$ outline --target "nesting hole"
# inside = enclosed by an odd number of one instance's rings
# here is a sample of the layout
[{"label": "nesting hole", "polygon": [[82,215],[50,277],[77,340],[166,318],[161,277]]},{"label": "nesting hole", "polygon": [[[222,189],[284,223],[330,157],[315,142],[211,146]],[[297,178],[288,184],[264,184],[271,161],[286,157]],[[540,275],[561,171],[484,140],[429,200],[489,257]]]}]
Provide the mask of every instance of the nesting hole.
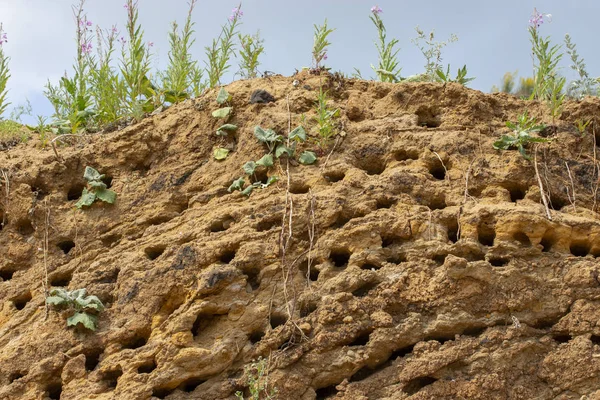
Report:
[{"label": "nesting hole", "polygon": [[545,233],[543,237],[540,244],[542,245],[542,251],[545,252],[550,252],[555,244],[556,244],[557,240],[554,236],[548,233]]},{"label": "nesting hole", "polygon": [[304,276],[308,276],[308,279],[313,282],[317,282],[320,272],[313,263],[311,266],[310,265],[310,271],[309,269],[308,260],[306,260],[301,263],[299,267],[300,271],[302,271]]},{"label": "nesting hole", "polygon": [[272,217],[269,217],[262,220],[257,224],[256,229],[257,231],[261,232],[268,231],[276,227],[282,226],[281,225],[282,221],[281,216],[278,217],[276,216]]},{"label": "nesting hole", "polygon": [[27,218],[23,218],[18,221],[16,226],[17,230],[20,234],[24,236],[28,236],[34,233],[34,228],[31,221]]},{"label": "nesting hole", "polygon": [[527,190],[523,187],[519,185],[514,185],[512,184],[505,187],[508,191],[510,195],[511,202],[516,202],[525,198]]},{"label": "nesting hole", "polygon": [[531,246],[531,242],[529,237],[523,232],[518,231],[513,234],[513,239],[519,242],[521,245],[526,246]]},{"label": "nesting hole", "polygon": [[50,286],[57,287],[68,287],[69,284],[72,278],[72,271],[64,271],[66,272],[57,273],[52,275],[49,282]]},{"label": "nesting hole", "polygon": [[478,240],[481,244],[489,247],[493,246],[496,235],[493,225],[486,223],[481,223],[478,228]]},{"label": "nesting hole", "polygon": [[571,336],[570,335],[562,334],[554,334],[556,335],[552,335],[553,340],[561,344],[567,343],[571,340]]},{"label": "nesting hole", "polygon": [[10,269],[3,269],[1,270],[0,271],[0,278],[5,282],[10,280],[13,278],[15,271],[16,270]]},{"label": "nesting hole", "polygon": [[500,257],[493,257],[489,259],[489,263],[494,267],[502,267],[506,266],[509,262],[510,261],[508,258]]},{"label": "nesting hole", "polygon": [[333,183],[343,180],[345,177],[345,172],[341,171],[332,171],[325,174],[324,173],[324,177],[328,182]]},{"label": "nesting hole", "polygon": [[478,337],[482,335],[487,329],[487,326],[475,326],[465,329],[462,333],[462,335],[472,337]]},{"label": "nesting hole", "polygon": [[369,343],[371,331],[366,331],[357,336],[352,343],[349,344],[349,346],[365,346]]},{"label": "nesting hole", "polygon": [[295,194],[305,194],[309,192],[310,188],[311,187],[302,182],[295,182],[291,184],[289,189],[290,193]]},{"label": "nesting hole", "polygon": [[149,260],[154,260],[161,256],[164,252],[166,250],[166,246],[164,245],[159,245],[155,246],[152,246],[145,249],[144,251],[146,255]]},{"label": "nesting hole", "polygon": [[306,303],[301,305],[300,310],[300,317],[304,318],[308,316],[317,310],[318,306],[317,302],[315,301],[310,301]]},{"label": "nesting hole", "polygon": [[429,107],[422,107],[416,111],[417,118],[417,124],[422,127],[431,128],[435,128],[439,127],[442,123],[441,117],[439,114],[437,109]]},{"label": "nesting hole", "polygon": [[196,388],[203,383],[207,381],[196,377],[191,377],[182,382],[180,386],[179,385],[180,390],[181,390],[188,393],[195,391]]},{"label": "nesting hole", "polygon": [[75,243],[71,240],[66,240],[58,243],[57,246],[64,254],[69,254],[70,251],[75,247]]},{"label": "nesting hole", "polygon": [[444,180],[446,177],[446,169],[440,160],[436,159],[430,166],[429,168],[429,172],[435,179],[440,180]]},{"label": "nesting hole", "polygon": [[88,371],[93,371],[98,365],[100,361],[100,357],[103,351],[102,349],[91,349],[83,353],[85,356],[85,369]]},{"label": "nesting hole", "polygon": [[459,231],[459,227],[457,219],[453,219],[449,221],[447,228],[447,236],[449,241],[453,243],[457,243],[459,239],[458,235]]},{"label": "nesting hole", "polygon": [[371,290],[375,289],[378,285],[378,283],[374,282],[368,282],[363,285],[359,288],[353,291],[352,295],[356,297],[365,297]]},{"label": "nesting hole", "polygon": [[593,344],[596,345],[600,345],[600,336],[596,335],[591,335],[590,339]]},{"label": "nesting hole", "polygon": [[573,241],[570,246],[570,250],[571,254],[577,257],[584,257],[588,255],[590,251],[590,247],[589,243],[580,241]]},{"label": "nesting hole", "polygon": [[554,210],[559,211],[566,205],[567,205],[567,201],[561,197],[557,195],[553,194],[549,195],[550,205]]},{"label": "nesting hole", "polygon": [[78,183],[70,187],[67,194],[67,199],[68,201],[72,201],[79,200],[82,194],[83,190],[86,186],[82,183]]},{"label": "nesting hole", "polygon": [[220,219],[213,222],[210,227],[210,231],[214,233],[219,232],[225,231],[230,228],[230,226],[236,221],[230,216],[228,215]]},{"label": "nesting hole", "polygon": [[113,245],[121,240],[122,236],[117,234],[112,234],[114,235],[109,235],[102,238],[101,239],[102,244],[106,247],[112,247]]},{"label": "nesting hole", "polygon": [[409,380],[403,388],[403,391],[409,395],[415,394],[426,387],[436,382],[437,379],[430,377],[422,377]]},{"label": "nesting hole", "polygon": [[236,250],[232,249],[227,249],[221,253],[219,257],[219,261],[225,264],[229,264],[235,258],[236,254]]},{"label": "nesting hole", "polygon": [[376,204],[376,208],[379,209],[389,209],[396,204],[397,200],[387,197],[382,197],[377,199]]},{"label": "nesting hole", "polygon": [[380,175],[385,171],[386,167],[385,163],[383,158],[376,158],[378,159],[368,158],[370,159],[365,159],[358,164],[359,168],[365,171],[369,175]]},{"label": "nesting hole", "polygon": [[16,372],[14,372],[9,375],[9,383],[12,383],[17,380],[25,376],[27,374],[19,371]]},{"label": "nesting hole", "polygon": [[105,175],[101,180],[107,187],[107,189],[110,189],[112,187],[113,181],[113,177],[108,175]]},{"label": "nesting hole", "polygon": [[159,399],[163,399],[170,395],[175,391],[174,389],[162,388],[154,388],[152,392],[152,396],[155,397]]},{"label": "nesting hole", "polygon": [[337,395],[338,391],[336,388],[337,384],[336,384],[322,388],[316,390],[316,396],[315,400],[325,400],[329,398],[333,397]]},{"label": "nesting hole", "polygon": [[47,196],[48,192],[43,188],[39,186],[31,186],[31,192],[36,196],[34,197],[38,200],[42,200]]},{"label": "nesting hole", "polygon": [[119,368],[111,370],[108,371],[103,374],[102,379],[107,387],[110,389],[108,390],[113,390],[117,387],[118,383],[118,379],[122,376],[123,373],[121,368],[119,366]]},{"label": "nesting hole", "polygon": [[441,195],[440,196],[436,196],[432,197],[427,205],[431,210],[441,210],[446,208],[447,206],[445,199],[445,196]]},{"label": "nesting hole", "polygon": [[395,253],[391,255],[386,259],[387,262],[395,264],[400,264],[407,261],[407,258],[405,254],[403,253]]},{"label": "nesting hole", "polygon": [[154,359],[151,359],[138,367],[138,370],[137,370],[139,374],[149,374],[154,371],[157,367],[157,365]]},{"label": "nesting hole", "polygon": [[146,345],[149,338],[150,333],[149,331],[147,332],[141,332],[127,339],[122,345],[124,349],[137,349],[142,347]]},{"label": "nesting hole", "polygon": [[61,396],[62,392],[62,385],[60,382],[56,382],[48,385],[47,390],[48,397],[53,400],[59,400]]},{"label": "nesting hole", "polygon": [[287,316],[281,313],[272,313],[270,316],[270,325],[272,329],[275,329],[280,326],[285,325],[288,319]]},{"label": "nesting hole", "polygon": [[345,249],[335,249],[331,251],[330,256],[329,257],[333,265],[338,268],[344,268],[348,266],[349,261],[351,254],[349,250]]},{"label": "nesting hole", "polygon": [[251,178],[251,182],[249,183],[253,184],[259,182],[263,184],[267,184],[269,178],[266,169],[257,169]]},{"label": "nesting hole", "polygon": [[261,341],[264,336],[265,336],[265,332],[262,330],[256,330],[250,334],[249,339],[250,341],[253,345]]},{"label": "nesting hole", "polygon": [[382,267],[381,266],[371,263],[365,263],[360,266],[360,268],[363,270],[378,270]]},{"label": "nesting hole", "polygon": [[417,150],[415,149],[401,149],[394,152],[394,159],[397,161],[416,160],[419,158],[419,154]]},{"label": "nesting hole", "polygon": [[21,310],[24,309],[28,302],[31,301],[32,297],[31,293],[27,292],[13,299],[12,301],[14,305],[17,310]]},{"label": "nesting hole", "polygon": [[400,358],[402,358],[412,353],[414,349],[414,344],[395,350],[391,355],[389,359],[394,360]]},{"label": "nesting hole", "polygon": [[204,330],[210,325],[212,324],[215,319],[215,315],[206,313],[199,313],[192,327],[191,331],[194,337],[196,337]]},{"label": "nesting hole", "polygon": [[437,254],[439,255],[435,255],[432,259],[439,265],[443,265],[445,261],[447,256],[449,255],[445,254]]}]

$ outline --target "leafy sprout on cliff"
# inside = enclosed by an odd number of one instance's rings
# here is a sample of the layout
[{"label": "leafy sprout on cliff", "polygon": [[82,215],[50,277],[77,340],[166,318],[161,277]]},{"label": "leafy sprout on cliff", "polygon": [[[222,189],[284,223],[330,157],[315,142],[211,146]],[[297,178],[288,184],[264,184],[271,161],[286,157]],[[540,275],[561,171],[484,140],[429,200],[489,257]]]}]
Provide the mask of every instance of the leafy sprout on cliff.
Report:
[{"label": "leafy sprout on cliff", "polygon": [[4,32],[2,24],[0,24],[0,120],[2,119],[2,115],[10,103],[7,102],[7,82],[10,77],[8,64],[10,59],[9,57],[5,55],[3,45],[8,42],[7,34]]},{"label": "leafy sprout on cliff", "polygon": [[106,175],[101,174],[92,167],[86,166],[84,177],[88,182],[88,188],[84,188],[82,194],[81,199],[76,203],[76,207],[80,209],[84,206],[91,206],[97,199],[113,205],[116,200],[117,194],[113,191],[108,189],[106,184],[103,181]]},{"label": "leafy sprout on cliff", "polygon": [[376,46],[379,56],[379,62],[377,66],[370,65],[376,73],[380,81],[385,82],[398,82],[400,79],[400,73],[401,69],[398,65],[397,55],[400,49],[395,49],[395,46],[400,42],[396,39],[393,39],[388,42],[386,28],[380,15],[383,11],[378,5],[371,7],[371,13],[370,18],[378,30],[378,42],[376,42]]},{"label": "leafy sprout on cliff", "polygon": [[514,123],[510,121],[505,122],[507,127],[512,130],[512,135],[503,135],[500,139],[493,143],[493,148],[497,150],[507,150],[511,148],[516,148],[525,159],[530,160],[532,159],[527,153],[525,148],[531,143],[542,143],[549,142],[549,139],[533,136],[530,134],[541,132],[546,126],[542,124],[538,124],[534,117],[529,117],[527,112],[525,112],[518,117],[518,121]]},{"label": "leafy sprout on cliff", "polygon": [[49,292],[49,296],[46,299],[46,303],[61,309],[67,309],[74,312],[71,316],[67,318],[67,326],[76,326],[80,324],[85,328],[94,331],[97,329],[97,314],[105,309],[103,304],[98,297],[91,295],[86,297],[86,288],[71,291],[61,288],[54,288]]},{"label": "leafy sprout on cliff", "polygon": [[327,60],[327,47],[332,44],[328,41],[328,37],[335,29],[329,29],[327,25],[327,21],[326,19],[323,25],[314,25],[314,40],[312,54],[314,64],[317,71],[322,68],[321,62]]}]

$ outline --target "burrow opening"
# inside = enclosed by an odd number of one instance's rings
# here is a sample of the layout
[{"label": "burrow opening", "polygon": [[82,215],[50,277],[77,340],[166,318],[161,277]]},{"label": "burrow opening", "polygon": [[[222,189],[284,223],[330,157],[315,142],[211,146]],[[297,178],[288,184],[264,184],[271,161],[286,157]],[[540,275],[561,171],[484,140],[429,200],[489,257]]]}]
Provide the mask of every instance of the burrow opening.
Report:
[{"label": "burrow opening", "polygon": [[232,262],[234,259],[236,255],[237,250],[235,249],[225,249],[219,256],[219,261],[224,264],[228,264]]},{"label": "burrow opening", "polygon": [[9,281],[13,278],[14,274],[16,271],[13,269],[5,268],[7,269],[0,269],[0,277],[4,282]]},{"label": "burrow opening", "polygon": [[309,192],[310,190],[310,186],[303,182],[292,182],[289,188],[289,192],[293,194],[305,194]]},{"label": "burrow opening", "polygon": [[531,246],[531,241],[527,234],[523,233],[525,232],[518,231],[514,233],[513,233],[512,237],[523,246]]},{"label": "burrow opening", "polygon": [[28,236],[34,233],[36,231],[35,230],[30,220],[26,218],[21,218],[23,219],[18,220],[16,227],[18,232],[22,235],[24,236]]},{"label": "burrow opening", "polygon": [[68,189],[67,195],[67,199],[68,201],[72,201],[79,200],[82,195],[83,190],[86,186],[82,183],[78,183],[73,185]]},{"label": "burrow opening", "polygon": [[356,297],[364,297],[372,290],[376,288],[379,284],[380,283],[374,282],[367,282],[352,292],[352,295]]},{"label": "burrow opening", "polygon": [[62,392],[62,386],[61,382],[53,382],[47,386],[47,396],[52,400],[59,400],[61,396]]},{"label": "burrow opening", "polygon": [[49,280],[50,286],[55,287],[68,287],[69,284],[72,278],[72,271],[63,271],[65,272],[56,273],[51,276]]},{"label": "burrow opening", "polygon": [[12,299],[13,304],[17,310],[21,310],[25,308],[25,306],[32,300],[32,296],[30,291]]},{"label": "burrow opening", "polygon": [[418,150],[414,149],[399,149],[393,153],[394,159],[397,161],[415,160],[419,159],[419,154]]},{"label": "burrow opening", "polygon": [[191,331],[195,339],[202,331],[203,331],[212,324],[215,319],[218,315],[202,312],[197,315],[197,316],[192,326]]},{"label": "burrow opening", "polygon": [[152,246],[145,249],[144,251],[147,258],[152,261],[156,260],[159,257],[163,254],[166,249],[166,245],[155,245],[157,246]]},{"label": "burrow opening", "polygon": [[422,377],[416,378],[411,380],[405,384],[402,390],[409,395],[415,394],[431,384],[436,383],[437,379],[428,376],[426,377]]},{"label": "burrow opening", "polygon": [[334,267],[339,268],[345,268],[348,266],[351,255],[350,251],[347,249],[333,249],[330,254],[330,260],[334,266]]},{"label": "burrow opening", "polygon": [[260,232],[268,231],[274,228],[279,227],[280,227],[282,223],[282,219],[281,216],[271,216],[266,218],[265,218],[258,222],[256,226],[256,230]]},{"label": "burrow opening", "polygon": [[434,107],[430,107],[422,106],[416,112],[417,120],[417,124],[422,127],[431,128],[436,128],[442,125],[442,120],[438,110]]},{"label": "burrow opening", "polygon": [[316,392],[316,396],[315,400],[324,400],[335,397],[337,395],[338,391],[336,388],[338,384],[334,384],[326,387],[317,389],[315,392]]},{"label": "burrow opening", "polygon": [[27,372],[16,371],[18,372],[14,372],[9,375],[9,383],[12,383],[28,374],[27,373]]},{"label": "burrow opening", "polygon": [[343,180],[345,177],[345,172],[343,171],[332,171],[328,172],[323,175],[326,180],[330,183],[334,183]]},{"label": "burrow opening", "polygon": [[371,331],[366,331],[361,333],[348,345],[352,347],[357,346],[365,346],[369,343]]},{"label": "burrow opening", "polygon": [[550,252],[555,244],[557,243],[557,238],[550,232],[546,232],[543,237],[540,243],[542,246],[542,251],[545,252]]},{"label": "burrow opening", "polygon": [[501,257],[492,257],[489,259],[489,263],[494,267],[503,267],[507,265],[510,261],[510,259],[509,258]]},{"label": "burrow opening", "polygon": [[585,257],[589,254],[590,250],[590,246],[589,242],[585,241],[573,241],[570,245],[570,250],[571,254],[577,257]]},{"label": "burrow opening", "polygon": [[198,377],[190,377],[184,381],[179,385],[179,389],[183,391],[183,392],[190,393],[195,391],[197,387],[201,385],[203,383],[207,381]]},{"label": "burrow opening", "polygon": [[429,163],[429,165],[428,169],[430,174],[437,180],[445,180],[448,166],[440,161],[437,157],[434,161]]},{"label": "burrow opening", "polygon": [[494,245],[494,241],[496,236],[495,227],[493,223],[489,222],[483,222],[479,224],[477,232],[478,232],[478,241],[483,245],[490,247]]},{"label": "burrow opening", "polygon": [[260,342],[265,335],[265,332],[262,330],[255,330],[249,335],[249,339],[252,344],[256,344],[256,343]]},{"label": "burrow opening", "polygon": [[114,390],[117,387],[119,378],[121,377],[123,373],[121,368],[119,367],[115,369],[114,369],[104,372],[102,376],[102,380],[107,388],[110,390]]},{"label": "burrow opening", "polygon": [[210,231],[214,233],[226,231],[235,222],[234,218],[229,215],[227,215],[217,220],[212,223],[210,227]]},{"label": "burrow opening", "polygon": [[276,329],[278,327],[286,324],[288,319],[288,318],[285,314],[277,312],[275,312],[270,314],[270,325],[272,329]]},{"label": "burrow opening", "polygon": [[85,369],[88,371],[93,371],[98,365],[100,361],[100,357],[103,353],[103,349],[89,349],[83,353],[85,356]]},{"label": "burrow opening", "polygon": [[157,365],[155,359],[153,358],[140,365],[136,371],[140,374],[149,374],[154,371],[157,367]]},{"label": "burrow opening", "polygon": [[58,243],[57,242],[57,247],[65,254],[69,254],[70,251],[75,247],[75,243],[71,240],[65,240]]}]

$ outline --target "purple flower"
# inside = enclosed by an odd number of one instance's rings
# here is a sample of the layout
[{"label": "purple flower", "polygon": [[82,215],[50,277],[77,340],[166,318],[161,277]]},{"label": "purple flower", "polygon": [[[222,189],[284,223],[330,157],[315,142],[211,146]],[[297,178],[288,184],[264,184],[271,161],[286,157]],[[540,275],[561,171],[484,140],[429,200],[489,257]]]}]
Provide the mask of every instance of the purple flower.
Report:
[{"label": "purple flower", "polygon": [[8,42],[7,38],[7,34],[6,33],[2,33],[0,37],[0,45],[1,47],[3,43],[7,43]]},{"label": "purple flower", "polygon": [[532,15],[529,21],[530,26],[534,28],[539,28],[543,23],[545,17],[550,23],[552,19],[552,14],[543,14],[539,12],[538,12],[536,8],[535,7]]},{"label": "purple flower", "polygon": [[119,42],[123,45],[124,45],[128,42],[126,40],[122,35],[119,40]]},{"label": "purple flower", "polygon": [[232,10],[232,15],[227,19],[231,22],[232,22],[236,19],[240,18],[244,15],[242,11],[237,7]]},{"label": "purple flower", "polygon": [[82,43],[82,48],[81,50],[83,54],[90,54],[92,49],[92,47],[91,43],[84,43],[83,45]]},{"label": "purple flower", "polygon": [[124,6],[123,7],[127,10],[129,10],[129,5],[128,4],[124,4]]},{"label": "purple flower", "polygon": [[376,5],[372,7],[371,10],[372,13],[377,15],[378,14],[382,13],[384,11],[377,5]]},{"label": "purple flower", "polygon": [[327,60],[328,58],[327,53],[324,53],[322,59],[323,60]]},{"label": "purple flower", "polygon": [[92,26],[92,22],[90,21],[86,21],[86,25],[89,27]]},{"label": "purple flower", "polygon": [[147,43],[148,47],[153,47],[154,45],[154,43],[150,41],[150,42]]},{"label": "purple flower", "polygon": [[112,35],[113,34],[116,34],[118,31],[116,27],[117,26],[113,26],[111,30]]}]

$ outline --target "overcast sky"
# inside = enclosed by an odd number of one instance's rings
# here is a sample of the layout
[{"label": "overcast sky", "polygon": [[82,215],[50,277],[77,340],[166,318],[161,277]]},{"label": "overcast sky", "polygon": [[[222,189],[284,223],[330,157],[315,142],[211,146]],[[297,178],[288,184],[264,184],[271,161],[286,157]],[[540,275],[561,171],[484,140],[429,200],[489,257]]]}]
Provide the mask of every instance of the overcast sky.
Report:
[{"label": "overcast sky", "polygon": [[[399,38],[399,58],[403,77],[422,72],[425,61],[417,48],[411,43],[417,24],[425,31],[435,29],[437,39],[444,40],[453,32],[460,40],[447,46],[443,52],[444,63],[450,63],[454,72],[465,63],[470,76],[476,77],[469,87],[487,92],[495,84],[499,84],[505,72],[518,70],[521,76],[531,75],[532,65],[527,24],[534,7],[544,13],[552,13],[552,22],[542,25],[542,34],[551,35],[554,41],[562,43],[565,33],[571,35],[592,76],[600,75],[600,57],[597,52],[597,29],[600,0],[545,0],[536,2],[529,0],[490,1],[484,0],[417,1],[378,0],[377,4],[383,9],[382,17],[388,30],[388,37]],[[377,53],[373,43],[377,36],[375,28],[369,19],[370,8],[377,2],[360,0],[304,0],[300,1],[244,0],[242,8],[244,12],[242,32],[253,33],[260,29],[266,47],[260,70],[268,70],[288,76],[301,67],[310,65],[314,24],[321,24],[327,17],[330,27],[337,29],[330,37],[332,44],[328,52],[327,66],[351,75],[355,66],[360,69],[365,77],[373,76],[369,65],[377,63]],[[43,95],[43,88],[48,79],[54,83],[67,71],[70,75],[76,50],[74,41],[75,25],[71,7],[73,0],[0,0],[0,19],[10,41],[3,47],[11,59],[10,64],[12,77],[8,84],[10,101],[16,106],[30,100],[34,114],[50,115],[53,109]],[[140,18],[145,34],[145,40],[154,42],[154,66],[164,68],[168,50],[168,34],[172,20],[185,21],[188,0],[139,0]],[[194,15],[196,38],[193,53],[197,60],[204,61],[204,47],[216,36],[237,2],[228,0],[211,1],[199,0]],[[123,0],[86,0],[87,18],[105,29],[116,24],[123,32],[126,18]],[[575,77],[565,54],[563,73],[570,79]]]}]

